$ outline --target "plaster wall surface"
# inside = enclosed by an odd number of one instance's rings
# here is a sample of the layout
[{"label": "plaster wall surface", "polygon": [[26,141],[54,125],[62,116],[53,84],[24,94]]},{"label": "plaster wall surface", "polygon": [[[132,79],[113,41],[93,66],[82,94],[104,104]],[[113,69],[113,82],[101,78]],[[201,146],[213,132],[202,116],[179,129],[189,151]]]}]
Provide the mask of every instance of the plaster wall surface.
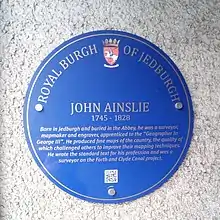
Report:
[{"label": "plaster wall surface", "polygon": [[[0,23],[1,27],[0,56],[1,69],[0,82],[0,205],[0,219],[5,220],[160,220],[220,220],[220,78],[220,0],[214,0],[148,0],[111,0],[107,1],[95,0],[66,0],[61,1],[39,0],[0,0]],[[58,188],[43,175],[30,154],[24,135],[22,118],[24,99],[29,82],[34,72],[46,55],[63,42],[73,36],[86,32],[101,29],[114,29],[130,32],[142,36],[157,45],[171,57],[180,69],[185,78],[191,93],[195,112],[194,136],[185,161],[172,178],[159,189],[151,194],[135,201],[118,205],[109,205],[89,203],[70,196]]]}]

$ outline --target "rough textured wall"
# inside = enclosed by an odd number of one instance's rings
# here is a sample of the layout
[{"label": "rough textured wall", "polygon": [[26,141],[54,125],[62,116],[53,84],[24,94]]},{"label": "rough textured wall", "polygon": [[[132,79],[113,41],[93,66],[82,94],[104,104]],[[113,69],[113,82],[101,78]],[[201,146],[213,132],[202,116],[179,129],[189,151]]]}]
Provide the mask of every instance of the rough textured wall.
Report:
[{"label": "rough textured wall", "polygon": [[[197,220],[220,220],[220,214],[220,74],[220,0],[194,0],[190,1],[166,0],[145,1],[141,0],[121,0],[111,1],[91,0],[69,0],[65,1],[51,0],[1,0],[0,22],[1,28],[1,68],[0,85],[1,89],[0,102],[1,106],[0,111],[0,179],[1,195],[0,200],[1,220],[78,220],[82,219],[95,220]],[[47,54],[59,44],[75,35],[94,30],[112,28],[137,34],[153,42],[165,51],[174,61],[182,72],[188,84],[193,99],[195,114],[195,124],[193,140],[185,161],[176,174],[158,190],[151,194],[135,201],[118,205],[92,204],[75,198],[62,191],[51,183],[38,168],[29,151],[24,136],[22,121],[23,106],[25,94],[30,80],[37,67]]]}]

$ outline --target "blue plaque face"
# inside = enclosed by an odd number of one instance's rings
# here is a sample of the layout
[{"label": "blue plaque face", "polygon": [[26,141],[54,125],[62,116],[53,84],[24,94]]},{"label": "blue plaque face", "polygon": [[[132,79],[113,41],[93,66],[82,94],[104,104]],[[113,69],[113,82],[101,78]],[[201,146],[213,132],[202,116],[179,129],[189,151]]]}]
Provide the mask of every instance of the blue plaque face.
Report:
[{"label": "blue plaque face", "polygon": [[193,126],[193,113],[191,100],[187,86],[179,70],[170,58],[153,44],[142,38],[128,33],[117,31],[95,31],[75,37],[64,43],[47,56],[37,70],[30,84],[26,97],[24,113],[24,124],[26,136],[31,153],[41,169],[50,180],[60,188],[72,195],[91,202],[112,203],[119,203],[136,199],[154,191],[170,178],[182,163],[190,144]]}]

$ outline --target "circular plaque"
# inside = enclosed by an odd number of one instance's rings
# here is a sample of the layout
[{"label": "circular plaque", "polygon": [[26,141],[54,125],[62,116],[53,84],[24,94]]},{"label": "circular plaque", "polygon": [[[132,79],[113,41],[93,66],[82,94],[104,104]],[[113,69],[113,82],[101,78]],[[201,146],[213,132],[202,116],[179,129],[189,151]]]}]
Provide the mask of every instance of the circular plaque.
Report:
[{"label": "circular plaque", "polygon": [[24,113],[24,124],[26,136],[30,150],[39,167],[52,182],[68,193],[77,197],[88,201],[106,203],[118,203],[136,199],[154,191],[170,178],[182,163],[190,144],[193,127],[193,112],[191,100],[187,86],[179,70],[170,58],[156,46],[144,39],[135,35],[123,32],[110,30],[90,32],[73,38],[62,44],[46,57],[35,73],[27,92]]}]

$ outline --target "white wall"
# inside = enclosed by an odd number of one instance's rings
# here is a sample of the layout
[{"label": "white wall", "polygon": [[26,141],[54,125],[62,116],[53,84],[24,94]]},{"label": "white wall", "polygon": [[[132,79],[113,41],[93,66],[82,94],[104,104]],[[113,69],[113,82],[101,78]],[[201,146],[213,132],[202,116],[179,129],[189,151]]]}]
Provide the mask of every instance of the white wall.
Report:
[{"label": "white wall", "polygon": [[[0,19],[1,23],[1,56],[2,68],[0,80],[1,93],[0,98],[0,158],[0,181],[1,192],[0,203],[1,215],[0,219],[5,220],[96,220],[214,220],[220,220],[220,78],[220,0],[194,0],[190,1],[166,0],[145,1],[141,0],[108,0],[104,1],[98,0],[91,1],[75,0],[62,1],[54,0],[2,0],[1,5]],[[164,185],[160,189],[149,195],[135,201],[119,205],[92,204],[75,198],[67,194],[52,184],[43,174],[37,166],[30,153],[24,137],[22,118],[24,98],[30,80],[35,70],[48,53],[61,43],[75,35],[94,30],[110,28],[121,30],[137,34],[151,41],[163,49],[175,62],[181,70],[188,84],[193,99],[195,114],[195,124],[194,135],[191,146],[186,159],[176,174]]]}]

